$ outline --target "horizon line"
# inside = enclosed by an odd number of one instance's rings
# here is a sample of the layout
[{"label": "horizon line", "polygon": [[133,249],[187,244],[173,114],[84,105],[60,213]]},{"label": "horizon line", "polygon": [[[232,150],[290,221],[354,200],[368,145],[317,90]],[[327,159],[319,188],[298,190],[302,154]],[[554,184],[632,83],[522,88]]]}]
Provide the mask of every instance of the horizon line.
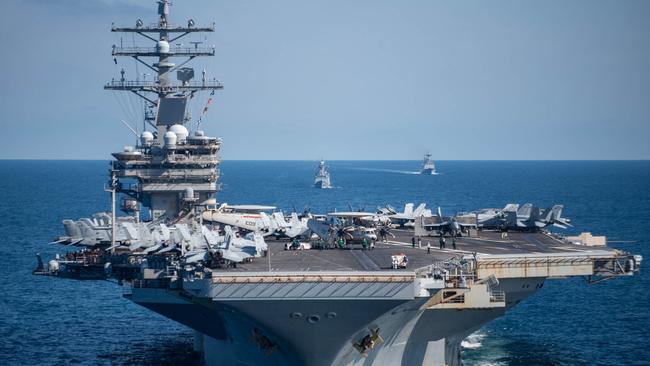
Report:
[{"label": "horizon line", "polygon": [[[638,161],[650,161],[650,158],[628,158],[626,159],[434,159],[435,162],[473,162],[477,161],[494,162],[581,162],[598,162],[603,161],[612,162],[621,161],[619,162]],[[322,160],[333,162],[354,162],[358,161],[379,162],[388,161],[399,162],[407,162],[420,161],[423,159],[223,159],[219,162],[230,161],[258,161],[281,162],[287,162],[291,161],[298,162],[316,162]],[[51,158],[0,158],[0,161],[106,161],[112,161],[115,159],[91,159]]]}]

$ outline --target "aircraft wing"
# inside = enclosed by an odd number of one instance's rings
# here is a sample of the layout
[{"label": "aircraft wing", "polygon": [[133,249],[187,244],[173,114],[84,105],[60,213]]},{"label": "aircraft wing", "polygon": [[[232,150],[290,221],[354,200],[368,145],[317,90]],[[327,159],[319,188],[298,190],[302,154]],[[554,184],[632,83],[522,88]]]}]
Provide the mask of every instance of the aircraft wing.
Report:
[{"label": "aircraft wing", "polygon": [[158,244],[144,250],[143,252],[146,254],[157,251],[158,250],[161,248],[162,248],[163,244]]},{"label": "aircraft wing", "polygon": [[60,244],[65,242],[70,241],[73,239],[69,237],[62,237],[57,240],[49,242],[49,244]]},{"label": "aircraft wing", "polygon": [[388,216],[390,219],[395,220],[412,220],[413,218],[413,217],[406,215],[402,213],[395,213],[397,214],[392,214]]},{"label": "aircraft wing", "polygon": [[329,238],[330,231],[330,227],[328,223],[313,219],[309,219],[307,223],[308,228],[313,232],[320,238],[324,240],[328,240]]},{"label": "aircraft wing", "polygon": [[177,246],[174,244],[172,244],[164,248],[157,252],[159,253],[163,253],[171,251],[177,249]]},{"label": "aircraft wing", "polygon": [[422,226],[427,227],[434,227],[434,228],[446,226],[450,223],[446,222],[443,222],[441,223],[426,223]]},{"label": "aircraft wing", "polygon": [[121,243],[118,243],[114,244],[114,245],[107,248],[106,251],[110,251],[121,246]]},{"label": "aircraft wing", "polygon": [[377,215],[376,213],[366,212],[361,212],[352,211],[348,212],[338,212],[328,213],[327,216],[342,218],[357,218],[368,217],[372,217]]},{"label": "aircraft wing", "polygon": [[222,258],[226,259],[233,262],[239,263],[243,261],[250,256],[246,254],[241,252],[237,252],[230,250],[222,250],[221,253]]},{"label": "aircraft wing", "polygon": [[309,228],[299,225],[295,225],[297,226],[293,226],[286,231],[285,234],[287,237],[292,238],[303,235],[304,234],[309,230]]},{"label": "aircraft wing", "polygon": [[138,241],[129,246],[129,250],[134,251],[142,246],[142,242]]},{"label": "aircraft wing", "polygon": [[443,217],[437,216],[434,216],[430,217],[422,217],[422,225],[425,227],[440,227],[449,225],[449,223],[447,219]]},{"label": "aircraft wing", "polygon": [[73,246],[80,243],[85,239],[83,238],[77,238],[79,239],[71,240],[70,243],[66,244],[66,246]]},{"label": "aircraft wing", "polygon": [[276,207],[274,206],[258,205],[227,205],[226,207],[235,211],[240,212],[253,212],[272,211],[276,209]]},{"label": "aircraft wing", "polygon": [[460,226],[465,227],[476,227],[477,225],[477,219],[475,215],[471,215],[473,216],[457,216],[454,218],[455,220]]},{"label": "aircraft wing", "polygon": [[219,223],[225,225],[233,226],[251,231],[255,231],[258,227],[257,222],[262,217],[258,214],[234,213],[226,213],[219,211],[207,211],[203,213],[203,219],[207,221]]}]

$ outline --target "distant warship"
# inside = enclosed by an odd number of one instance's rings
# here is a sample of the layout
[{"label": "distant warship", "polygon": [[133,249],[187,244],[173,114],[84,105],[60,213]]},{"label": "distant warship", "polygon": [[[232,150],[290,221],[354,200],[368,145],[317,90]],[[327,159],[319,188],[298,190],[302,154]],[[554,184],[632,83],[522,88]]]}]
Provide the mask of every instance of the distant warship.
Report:
[{"label": "distant warship", "polygon": [[437,174],[436,171],[435,165],[431,157],[431,154],[427,153],[424,157],[420,174],[430,175],[434,175]]},{"label": "distant warship", "polygon": [[330,174],[327,170],[324,160],[320,160],[319,167],[315,177],[315,181],[314,183],[315,187],[325,189],[332,188],[330,178]]},{"label": "distant warship", "polygon": [[[132,27],[113,27],[111,31],[130,33],[154,42],[154,47],[113,47],[113,57],[127,56],[147,64],[158,75],[152,80],[125,80],[124,75],[106,84],[104,88],[143,98],[148,107],[137,144],[113,155],[107,188],[111,197],[111,211],[79,220],[64,220],[65,235],[55,239],[58,244],[82,248],[44,263],[40,258],[34,274],[81,279],[113,280],[124,286],[123,297],[195,330],[195,349],[200,352],[206,365],[459,365],[461,340],[539,290],[547,279],[580,276],[594,282],[637,273],[642,257],[608,248],[603,240],[581,245],[543,230],[549,225],[569,225],[561,216],[561,205],[544,211],[529,205],[469,214],[465,217],[434,215],[423,206],[407,205],[403,214],[387,208],[379,213],[352,211],[318,215],[292,213],[288,222],[279,211],[270,216],[263,213],[270,206],[217,204],[221,139],[207,136],[199,125],[212,100],[208,95],[198,120],[187,114],[190,98],[222,88],[220,83],[202,72],[199,81],[186,63],[200,56],[214,56],[215,48],[202,46],[203,36],[190,47],[177,46],[179,37],[213,31],[215,26],[199,27],[190,19],[185,26],[169,22],[169,0],[159,0],[157,22],[148,25],[139,19]],[[325,188],[331,187],[329,174],[321,160],[315,185]],[[421,245],[420,237],[440,241],[440,248]],[[435,172],[428,154],[422,172]],[[126,216],[116,217],[118,197]],[[267,244],[263,239],[270,234],[279,238]],[[450,237],[451,248],[444,248],[444,236]],[[572,298],[570,293],[561,295],[560,301]],[[579,240],[594,242],[586,236]]]}]

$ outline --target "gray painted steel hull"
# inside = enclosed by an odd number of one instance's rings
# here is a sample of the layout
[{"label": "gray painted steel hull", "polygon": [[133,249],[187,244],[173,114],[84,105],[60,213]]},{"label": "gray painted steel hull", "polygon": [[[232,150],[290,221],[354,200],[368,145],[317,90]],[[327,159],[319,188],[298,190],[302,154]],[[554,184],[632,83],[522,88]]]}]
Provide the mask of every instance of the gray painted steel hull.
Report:
[{"label": "gray painted steel hull", "polygon": [[[420,310],[428,297],[407,297],[408,289],[403,288],[390,298],[313,298],[281,300],[277,299],[223,299],[209,281],[196,285],[202,295],[190,298],[174,291],[159,289],[134,289],[130,299],[137,303],[200,332],[198,343],[207,365],[235,364],[246,365],[433,365],[443,364],[460,365],[460,341],[486,323],[504,314],[507,308],[485,309],[448,309]],[[503,280],[499,286],[507,295],[510,307],[534,293],[542,278]],[[384,341],[364,356],[353,347],[353,341],[361,339],[371,328],[379,328]],[[253,336],[256,328],[275,345],[272,350],[264,350]],[[524,288],[522,284],[532,284]]]}]

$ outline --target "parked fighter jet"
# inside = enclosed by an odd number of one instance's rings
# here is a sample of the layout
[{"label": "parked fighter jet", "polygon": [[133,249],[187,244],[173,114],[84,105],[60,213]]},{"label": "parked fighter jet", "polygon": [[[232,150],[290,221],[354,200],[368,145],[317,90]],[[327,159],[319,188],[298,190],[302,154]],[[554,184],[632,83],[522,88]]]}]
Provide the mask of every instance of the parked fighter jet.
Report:
[{"label": "parked fighter jet", "polygon": [[299,218],[296,212],[291,213],[289,221],[287,220],[282,212],[274,212],[270,217],[263,212],[259,214],[262,217],[258,220],[256,232],[262,233],[264,235],[272,235],[278,238],[285,237],[293,239],[297,237],[302,238],[306,238],[312,234],[307,226],[308,217]]},{"label": "parked fighter jet", "polygon": [[284,230],[284,235],[290,238],[303,237],[307,237],[311,236],[311,232],[307,226],[307,223],[310,217],[306,217],[300,218],[298,217],[297,213],[293,212],[290,219],[289,224]]},{"label": "parked fighter jet", "polygon": [[182,238],[180,242],[175,241],[176,245],[181,247],[182,253],[182,257],[185,263],[194,263],[202,261],[226,261],[229,263],[240,263],[250,258],[262,256],[268,249],[267,245],[260,234],[250,234],[246,237],[241,237],[228,226],[224,227],[224,236],[220,236],[203,225],[200,230],[193,230],[191,235],[187,228],[180,225],[178,229],[179,234],[176,239]]},{"label": "parked fighter jet", "polygon": [[562,228],[564,229],[568,227],[573,227],[570,223],[570,219],[564,218],[562,216],[563,205],[554,205],[552,208],[544,210],[542,213],[545,217],[546,222],[556,227]]},{"label": "parked fighter jet", "polygon": [[383,208],[379,208],[378,213],[385,215],[389,218],[391,222],[397,225],[404,227],[409,226],[413,226],[415,218],[423,216],[426,217],[431,217],[432,215],[431,210],[426,208],[426,203],[422,203],[414,209],[414,203],[406,203],[403,212],[397,212],[391,205],[387,205]]},{"label": "parked fighter jet", "polygon": [[[111,227],[111,217],[109,213],[101,212],[93,215],[92,218],[82,218],[77,221],[69,220],[63,220],[63,223],[65,235],[56,238],[52,243],[68,245],[89,246],[95,246],[110,243]],[[119,217],[117,223],[128,222],[135,222],[134,217]],[[116,237],[123,237],[123,233],[121,230],[116,233]]]},{"label": "parked fighter jet", "polygon": [[[437,215],[429,217],[421,217],[416,221],[417,229],[423,230],[426,232],[434,232],[439,235],[460,236],[470,228],[476,228],[477,226],[476,218],[471,216],[443,216],[440,207],[438,207]],[[416,235],[418,234],[418,230],[416,230]]]},{"label": "parked fighter jet", "polygon": [[326,220],[310,219],[307,224],[310,230],[323,240],[327,242],[332,243],[342,238],[346,243],[360,243],[365,239],[368,243],[377,241],[377,236],[375,227],[370,227],[363,225],[362,218],[371,217],[376,214],[365,212],[338,212],[328,214]]},{"label": "parked fighter jet", "polygon": [[562,228],[566,228],[567,226],[571,226],[568,219],[562,218],[561,215],[563,209],[563,205],[558,205],[545,209],[541,209],[528,203],[521,206],[516,212],[516,221],[513,221],[514,216],[511,211],[506,211],[506,215],[509,228],[514,227],[533,230],[547,227],[551,225]]},{"label": "parked fighter jet", "polygon": [[125,248],[130,247],[132,251],[141,248],[147,248],[161,242],[161,240],[166,240],[169,235],[169,229],[162,224],[138,222],[133,216],[127,216],[117,217],[115,227],[115,241],[116,245],[113,247],[108,247],[112,243],[111,237],[112,231],[111,216],[103,212],[92,215],[92,218],[83,218],[77,221],[69,220],[64,220],[63,223],[65,235],[58,237],[51,243],[80,246],[95,247],[105,247],[109,250],[115,249],[121,246]]},{"label": "parked fighter jet", "polygon": [[563,205],[555,205],[549,208],[541,209],[529,203],[523,205],[513,204],[508,204],[502,209],[484,209],[470,213],[465,214],[462,216],[475,216],[480,227],[489,229],[510,230],[536,230],[550,226],[564,228],[571,226],[570,220],[561,217]]},{"label": "parked fighter jet", "polygon": [[222,258],[234,263],[239,263],[249,258],[261,256],[269,250],[261,235],[257,234],[250,234],[249,237],[243,238],[238,235],[228,226],[224,227],[225,234],[222,243],[218,248],[210,250],[214,253],[216,258]]},{"label": "parked fighter jet", "polygon": [[[108,251],[126,251],[138,254],[147,254],[171,252],[178,252],[181,260],[187,263],[218,260],[233,263],[240,263],[248,258],[261,256],[269,249],[261,234],[256,233],[249,233],[246,237],[241,237],[228,226],[224,227],[225,235],[221,237],[217,232],[195,222],[187,223],[179,221],[169,226],[160,222],[137,222],[133,216],[118,217],[115,223],[115,240],[110,240],[113,229],[110,215],[106,213],[97,213],[90,219],[86,218],[78,221],[67,220],[63,222],[66,235],[57,238],[56,243],[81,246],[96,246]],[[252,206],[235,206],[240,210],[253,210]],[[260,209],[259,205],[254,209]]]}]

